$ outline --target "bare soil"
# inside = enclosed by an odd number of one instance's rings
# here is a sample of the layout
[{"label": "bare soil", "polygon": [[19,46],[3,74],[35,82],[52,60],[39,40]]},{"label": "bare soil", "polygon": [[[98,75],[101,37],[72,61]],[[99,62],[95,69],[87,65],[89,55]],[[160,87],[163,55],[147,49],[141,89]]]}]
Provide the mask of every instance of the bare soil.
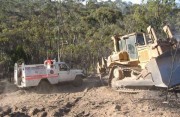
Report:
[{"label": "bare soil", "polygon": [[161,91],[143,90],[138,93],[126,93],[120,92],[113,90],[106,86],[102,85],[98,78],[88,77],[90,78],[84,79],[83,86],[79,87],[75,87],[70,84],[72,83],[66,83],[54,85],[50,92],[41,92],[36,90],[36,88],[19,89],[12,84],[5,81],[0,81],[0,116],[13,117],[32,117],[30,116],[39,117],[60,117],[62,116],[69,117],[127,117],[180,117],[180,101],[175,99],[173,94],[168,102],[164,104],[165,98]]}]

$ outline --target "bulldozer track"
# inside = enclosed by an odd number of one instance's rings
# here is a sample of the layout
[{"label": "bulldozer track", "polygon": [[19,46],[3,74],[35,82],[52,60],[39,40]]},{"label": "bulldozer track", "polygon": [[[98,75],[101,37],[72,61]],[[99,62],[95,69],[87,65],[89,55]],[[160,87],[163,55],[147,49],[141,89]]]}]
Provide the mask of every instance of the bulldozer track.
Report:
[{"label": "bulldozer track", "polygon": [[122,88],[124,89],[120,89],[114,90],[120,93],[126,93],[133,94],[137,94],[143,91],[144,90],[140,90],[130,89],[126,89]]},{"label": "bulldozer track", "polygon": [[134,87],[136,88],[130,87],[132,88],[119,87],[118,87],[111,88],[117,92],[122,93],[135,94],[141,93],[142,92],[146,90],[148,90],[150,89],[138,88]]},{"label": "bulldozer track", "polygon": [[159,88],[154,86],[148,86],[150,87],[144,86],[140,86],[142,87],[136,86],[131,86],[129,87],[117,87],[113,89],[115,89],[124,92],[122,91],[127,92],[125,91],[130,92],[135,92],[139,93],[145,91],[159,91],[164,92],[167,90],[163,88]]}]

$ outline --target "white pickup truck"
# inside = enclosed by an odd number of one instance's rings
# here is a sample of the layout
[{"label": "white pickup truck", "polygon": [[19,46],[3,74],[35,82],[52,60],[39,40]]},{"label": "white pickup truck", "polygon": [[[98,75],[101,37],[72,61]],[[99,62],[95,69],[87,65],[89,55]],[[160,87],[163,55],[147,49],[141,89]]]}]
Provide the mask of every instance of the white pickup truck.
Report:
[{"label": "white pickup truck", "polygon": [[25,65],[24,63],[20,65],[19,66],[16,62],[14,68],[14,83],[19,87],[25,87],[38,86],[40,83],[45,81],[51,84],[56,84],[60,82],[72,81],[72,82],[74,86],[78,86],[82,85],[83,79],[85,76],[83,72],[83,70],[71,69],[68,66],[65,62],[57,62],[54,60],[53,59],[51,64],[50,64],[45,61],[44,64],[43,64]]}]

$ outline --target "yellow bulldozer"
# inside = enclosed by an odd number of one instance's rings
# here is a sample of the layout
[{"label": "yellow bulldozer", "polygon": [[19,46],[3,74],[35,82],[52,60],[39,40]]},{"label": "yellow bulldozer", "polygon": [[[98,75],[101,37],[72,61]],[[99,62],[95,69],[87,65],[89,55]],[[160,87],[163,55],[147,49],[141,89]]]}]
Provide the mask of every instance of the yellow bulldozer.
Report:
[{"label": "yellow bulldozer", "polygon": [[180,53],[179,44],[173,36],[169,26],[166,25],[162,28],[166,35],[166,38],[162,39],[157,38],[156,34],[153,28],[150,25],[147,29],[147,33],[141,32],[132,33],[124,36],[120,35],[116,35],[112,36],[112,38],[114,45],[114,49],[113,54],[109,56],[107,60],[103,59],[101,64],[97,63],[97,68],[98,72],[102,74],[106,71],[108,71],[108,82],[109,86],[114,87],[124,87],[151,86],[162,87],[172,89],[180,85]]}]

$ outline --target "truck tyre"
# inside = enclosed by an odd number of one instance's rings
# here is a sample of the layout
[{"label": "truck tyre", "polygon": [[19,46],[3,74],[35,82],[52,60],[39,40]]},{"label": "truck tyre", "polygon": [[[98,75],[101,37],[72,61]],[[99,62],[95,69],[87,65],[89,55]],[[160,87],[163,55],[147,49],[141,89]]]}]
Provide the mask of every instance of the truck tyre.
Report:
[{"label": "truck tyre", "polygon": [[73,86],[78,87],[78,86],[82,86],[83,80],[84,79],[80,76],[76,76],[73,82]]},{"label": "truck tyre", "polygon": [[50,93],[52,90],[52,85],[48,82],[50,81],[45,80],[41,80],[39,84],[38,83],[37,91],[41,93]]}]

